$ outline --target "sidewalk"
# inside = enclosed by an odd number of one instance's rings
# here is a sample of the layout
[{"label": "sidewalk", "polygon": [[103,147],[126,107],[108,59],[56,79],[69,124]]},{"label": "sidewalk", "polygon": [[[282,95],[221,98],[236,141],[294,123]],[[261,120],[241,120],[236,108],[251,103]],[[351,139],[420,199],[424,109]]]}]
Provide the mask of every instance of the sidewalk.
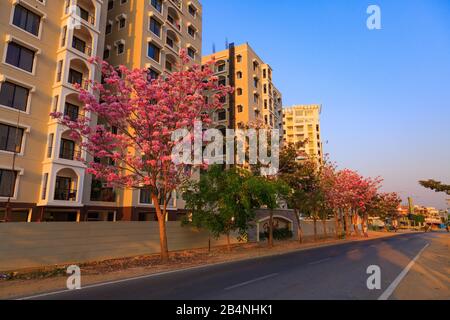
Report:
[{"label": "sidewalk", "polygon": [[[136,277],[158,273],[189,268],[199,266],[230,262],[283,254],[295,251],[300,251],[314,248],[344,244],[349,242],[364,241],[380,238],[385,238],[413,232],[402,231],[398,233],[374,232],[369,232],[369,238],[352,238],[345,240],[328,239],[300,244],[296,241],[275,242],[275,248],[269,249],[266,242],[235,245],[230,253],[225,247],[213,248],[209,253],[207,249],[202,249],[171,253],[171,261],[166,264],[162,264],[158,255],[119,259],[95,262],[80,265],[82,278],[82,286]],[[65,289],[67,276],[65,272],[67,266],[54,266],[44,269],[38,269],[17,273],[12,280],[0,280],[0,299],[6,299]]]}]

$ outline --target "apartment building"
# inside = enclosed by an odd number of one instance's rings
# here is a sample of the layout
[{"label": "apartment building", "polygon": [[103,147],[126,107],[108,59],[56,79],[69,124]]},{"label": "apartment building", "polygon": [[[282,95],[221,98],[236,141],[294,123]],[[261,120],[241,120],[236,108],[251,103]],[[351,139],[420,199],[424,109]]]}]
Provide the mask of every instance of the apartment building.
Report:
[{"label": "apartment building", "polygon": [[74,119],[80,116],[81,106],[74,83],[86,88],[89,80],[100,80],[100,71],[88,62],[89,58],[103,54],[107,8],[103,0],[68,0],[64,1],[34,0],[1,0],[0,23],[0,95],[0,221],[80,221],[88,219],[89,214],[96,217],[104,213],[104,219],[113,219],[114,212],[102,209],[106,202],[97,200],[113,199],[113,194],[108,190],[99,190],[88,181],[83,163],[76,159],[88,157],[81,150],[79,141],[74,141],[67,130],[50,117],[50,112],[60,112]]},{"label": "apartment building", "polygon": [[[156,78],[179,70],[181,60],[179,55],[181,49],[185,49],[192,63],[201,64],[202,24],[202,7],[199,0],[109,0],[107,6],[107,19],[105,31],[105,46],[103,58],[114,66],[124,65],[130,69],[147,69],[150,78]],[[116,190],[118,198],[115,211],[119,213],[119,218],[123,220],[146,221],[156,219],[156,213],[148,190],[128,190]],[[175,220],[178,214],[183,212],[184,202],[180,195],[174,191],[169,207],[169,220]]]},{"label": "apartment building", "polygon": [[225,85],[229,85],[235,88],[234,93],[229,96],[225,102],[225,108],[213,115],[213,119],[219,128],[226,128],[235,129],[253,123],[262,123],[271,128],[279,129],[282,135],[282,95],[272,82],[272,68],[260,58],[247,42],[237,46],[230,44],[228,49],[209,55],[202,57],[202,63],[205,64],[214,59],[215,74],[219,77],[219,83]]},{"label": "apartment building", "polygon": [[323,163],[323,147],[321,139],[320,122],[320,117],[322,106],[320,105],[298,105],[283,109],[284,143],[296,143],[306,141],[305,145],[301,150],[305,152],[310,157],[317,160],[319,163]]}]

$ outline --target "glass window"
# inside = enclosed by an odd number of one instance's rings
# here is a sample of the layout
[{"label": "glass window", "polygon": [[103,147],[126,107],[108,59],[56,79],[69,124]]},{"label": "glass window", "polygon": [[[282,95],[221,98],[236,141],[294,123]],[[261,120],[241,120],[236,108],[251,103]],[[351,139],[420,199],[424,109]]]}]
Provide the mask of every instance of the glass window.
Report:
[{"label": "glass window", "polygon": [[0,196],[3,197],[10,197],[14,196],[15,183],[16,181],[17,176],[17,172],[10,170],[0,169]]},{"label": "glass window", "polygon": [[149,43],[148,46],[148,56],[154,60],[158,62],[160,61],[160,48],[159,48],[155,45],[153,43]]},{"label": "glass window", "polygon": [[151,0],[151,3],[154,8],[159,12],[161,13],[162,11],[162,1],[160,0]]},{"label": "glass window", "polygon": [[150,18],[150,29],[153,33],[159,37],[161,36],[161,23],[155,19],[154,18]]},{"label": "glass window", "polygon": [[23,111],[25,111],[28,103],[29,89],[23,87],[7,81],[1,84],[0,93],[0,104],[6,106]]},{"label": "glass window", "polygon": [[37,36],[39,33],[40,21],[41,17],[33,12],[20,5],[16,5],[14,11],[13,24],[26,31],[32,34]]},{"label": "glass window", "polygon": [[32,73],[35,52],[20,45],[14,42],[10,42],[8,45],[6,60],[7,63]]},{"label": "glass window", "polygon": [[0,124],[0,150],[19,153],[21,152],[21,148],[23,135],[24,130],[22,128],[18,128],[4,124]]}]

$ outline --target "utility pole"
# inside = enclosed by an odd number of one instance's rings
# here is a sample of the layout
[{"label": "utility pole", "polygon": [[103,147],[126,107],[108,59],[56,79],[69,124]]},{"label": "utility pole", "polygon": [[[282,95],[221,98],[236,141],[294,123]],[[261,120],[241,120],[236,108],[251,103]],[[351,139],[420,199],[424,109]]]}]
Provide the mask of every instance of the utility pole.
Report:
[{"label": "utility pole", "polygon": [[14,178],[12,186],[12,191],[8,196],[5,213],[5,222],[7,223],[12,210],[11,205],[11,195],[14,197],[17,178],[17,174],[15,170],[15,167],[18,150],[17,149],[18,137],[20,126],[20,120],[21,112],[18,108],[18,114],[16,128],[14,144],[14,148],[12,160],[12,170]]}]

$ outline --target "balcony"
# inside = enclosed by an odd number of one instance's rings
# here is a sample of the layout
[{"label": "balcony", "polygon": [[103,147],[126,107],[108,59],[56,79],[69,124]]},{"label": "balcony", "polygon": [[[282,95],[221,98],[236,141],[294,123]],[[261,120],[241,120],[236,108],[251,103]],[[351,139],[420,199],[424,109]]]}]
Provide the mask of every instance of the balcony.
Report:
[{"label": "balcony", "polygon": [[86,63],[83,61],[79,59],[71,59],[70,64],[69,71],[67,81],[68,83],[73,85],[77,84],[78,85],[83,89],[88,90],[89,88],[89,84],[90,70]]},{"label": "balcony", "polygon": [[90,198],[91,201],[100,202],[115,202],[116,200],[116,193],[113,188],[108,188],[103,186],[103,184],[99,181],[94,180],[92,183],[91,193]]},{"label": "balcony", "polygon": [[61,137],[59,153],[59,158],[61,159],[73,161],[77,161],[82,158],[81,157],[81,150],[79,146],[80,144],[76,141],[72,140],[68,131],[66,131]]},{"label": "balcony", "polygon": [[71,169],[67,168],[59,171],[56,176],[55,185],[54,200],[59,201],[69,201],[73,202],[77,201],[77,191],[76,189],[78,181],[78,177],[76,173]]},{"label": "balcony", "polygon": [[95,26],[96,21],[95,14],[95,6],[91,0],[73,0],[71,1],[67,1],[67,4],[65,10],[65,14],[73,14],[79,17],[83,20],[90,24],[90,25]]},{"label": "balcony", "polygon": [[174,9],[171,7],[169,7],[168,10],[167,20],[179,31],[181,31],[181,24],[179,16],[175,9]]},{"label": "balcony", "polygon": [[73,189],[55,189],[55,191],[54,200],[61,201],[76,201],[77,194],[77,190]]},{"label": "balcony", "polygon": [[73,48],[82,53],[90,57],[93,53],[92,47],[93,39],[90,33],[87,29],[86,27],[82,26],[82,27],[78,29],[74,29],[74,32],[72,40],[72,48]]},{"label": "balcony", "polygon": [[177,54],[179,54],[180,51],[179,40],[175,33],[173,31],[169,30],[167,31],[166,44],[169,48],[170,48]]}]

